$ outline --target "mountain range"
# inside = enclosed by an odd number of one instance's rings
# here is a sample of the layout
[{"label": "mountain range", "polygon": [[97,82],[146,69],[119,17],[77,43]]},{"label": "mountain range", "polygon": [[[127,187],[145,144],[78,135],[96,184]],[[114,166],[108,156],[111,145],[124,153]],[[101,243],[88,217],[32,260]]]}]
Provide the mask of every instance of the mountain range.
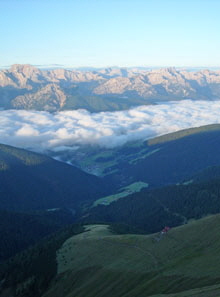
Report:
[{"label": "mountain range", "polygon": [[203,100],[214,100],[220,97],[220,70],[206,70],[194,71],[178,70],[174,68],[169,68],[148,70],[117,68],[110,68],[91,71],[56,69],[42,70],[30,65],[24,65],[16,64],[7,69],[0,70],[0,108],[33,109],[51,111],[70,109],[85,108],[93,112],[96,111],[117,110],[124,109],[134,106],[146,104],[151,104],[160,101],[165,101],[186,99]]}]

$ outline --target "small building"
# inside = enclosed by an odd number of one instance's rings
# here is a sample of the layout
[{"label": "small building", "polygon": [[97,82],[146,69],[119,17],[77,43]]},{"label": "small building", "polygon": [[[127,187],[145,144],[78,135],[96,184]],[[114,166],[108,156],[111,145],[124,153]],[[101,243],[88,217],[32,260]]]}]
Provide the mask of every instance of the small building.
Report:
[{"label": "small building", "polygon": [[161,232],[162,234],[166,234],[171,228],[167,226],[165,226],[163,230]]}]

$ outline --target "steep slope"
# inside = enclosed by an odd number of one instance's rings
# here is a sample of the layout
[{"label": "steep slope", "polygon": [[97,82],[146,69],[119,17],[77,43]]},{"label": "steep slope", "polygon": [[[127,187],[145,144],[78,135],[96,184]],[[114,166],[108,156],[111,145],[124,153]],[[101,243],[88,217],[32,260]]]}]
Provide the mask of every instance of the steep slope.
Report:
[{"label": "steep slope", "polygon": [[210,125],[208,126],[186,130],[163,136],[160,138],[153,139],[147,142],[134,145],[127,145],[115,151],[106,151],[107,158],[96,158],[97,166],[103,166],[107,163],[111,165],[106,167],[103,171],[106,181],[118,184],[119,187],[139,181],[147,182],[150,187],[161,186],[169,184],[181,183],[184,179],[187,180],[197,173],[211,166],[220,166],[219,146],[220,140],[220,125]]},{"label": "steep slope", "polygon": [[119,297],[153,296],[157,294],[165,294],[165,296],[194,296],[217,296],[220,292],[220,285],[219,235],[220,215],[205,218],[171,230],[167,234],[163,235],[159,241],[157,240],[158,234],[154,234],[149,236],[139,235],[112,235],[106,228],[106,226],[87,226],[87,232],[76,236],[67,240],[57,254],[58,268],[58,276],[46,294],[44,294],[45,297],[66,295],[70,297],[75,296],[84,296],[93,297],[112,296]]},{"label": "steep slope", "polygon": [[48,235],[57,231],[65,226],[73,223],[74,218],[71,212],[66,210],[58,210],[44,211],[33,213],[23,213],[11,212],[0,210],[0,239],[1,237],[0,246],[0,263],[32,245],[36,243],[41,239]]},{"label": "steep slope", "polygon": [[166,225],[171,227],[186,223],[189,219],[197,219],[209,214],[215,214],[220,212],[220,201],[219,197],[220,187],[220,179],[215,179],[205,182],[170,186],[152,190],[143,190],[113,202],[109,205],[100,205],[90,208],[83,216],[83,221],[87,223],[103,222],[125,224],[142,232],[150,233],[159,231]]},{"label": "steep slope", "polygon": [[36,92],[32,94],[30,93],[24,95],[18,96],[13,100],[12,100],[11,104],[13,108],[22,109],[27,109],[25,110],[31,109],[40,110],[55,111],[61,109],[64,105],[66,101],[66,96],[59,86],[55,84],[47,84],[47,85]]},{"label": "steep slope", "polygon": [[196,179],[195,175],[207,169],[207,179],[209,179],[209,174],[215,175],[213,166],[220,166],[219,144],[220,140],[220,124],[214,124],[205,126],[183,130],[144,141],[131,142],[119,147],[111,149],[96,147],[90,147],[82,146],[74,155],[67,151],[51,153],[52,156],[57,156],[65,162],[70,162],[75,166],[89,173],[103,177],[106,182],[112,184],[112,186],[119,190],[134,183],[141,182],[147,183],[149,188],[179,183],[193,179]]},{"label": "steep slope", "polygon": [[40,297],[47,288],[50,282],[56,275],[57,266],[56,261],[56,252],[61,246],[65,240],[74,235],[83,232],[84,228],[82,226],[74,224],[48,237],[37,244],[11,258],[0,265],[0,296],[3,297]]},{"label": "steep slope", "polygon": [[102,196],[106,191],[106,185],[103,184],[101,179],[86,173],[77,168],[38,154],[15,148],[10,146],[0,145],[0,188],[1,194],[0,199],[1,209],[3,209],[19,211],[65,207],[75,210],[81,205],[87,201],[93,201],[95,197]]},{"label": "steep slope", "polygon": [[18,255],[0,267],[0,296],[11,296],[24,297],[28,296],[45,297],[75,296],[102,297],[114,296],[119,297],[158,296],[196,296],[202,297],[219,296],[220,290],[220,266],[219,251],[220,241],[219,237],[220,227],[220,214],[204,218],[170,230],[167,234],[158,233],[149,235],[118,235],[112,234],[107,225],[87,225],[84,233],[71,237],[84,229],[74,226],[53,236],[48,240]]}]

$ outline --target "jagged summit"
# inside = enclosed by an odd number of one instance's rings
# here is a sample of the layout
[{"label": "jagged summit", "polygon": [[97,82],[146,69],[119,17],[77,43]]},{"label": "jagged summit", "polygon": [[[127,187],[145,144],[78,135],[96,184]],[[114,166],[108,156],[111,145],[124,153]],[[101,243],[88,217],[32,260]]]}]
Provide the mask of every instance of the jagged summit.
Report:
[{"label": "jagged summit", "polygon": [[[220,71],[204,69],[199,71],[191,72],[185,70],[181,70],[171,67],[151,70],[132,68],[114,68],[98,69],[95,71],[87,71],[59,69],[42,70],[28,64],[14,64],[11,68],[0,71],[0,107],[5,108],[24,108],[28,105],[26,100],[32,100],[32,109],[48,110],[48,104],[52,97],[56,96],[57,91],[51,89],[50,96],[44,100],[43,104],[40,96],[46,86],[55,83],[63,93],[63,103],[52,107],[52,110],[59,110],[66,107],[71,109],[78,108],[85,108],[92,111],[97,111],[123,109],[137,105],[149,104],[153,102],[175,100],[189,99],[202,100],[211,100],[220,98]],[[22,104],[14,104],[18,101],[17,96]],[[107,102],[104,98],[108,98]]]},{"label": "jagged summit", "polygon": [[13,64],[10,68],[10,69],[12,72],[15,71],[23,72],[30,69],[34,70],[38,70],[39,69],[34,66],[30,64]]},{"label": "jagged summit", "polygon": [[12,73],[19,73],[23,74],[28,77],[30,76],[30,77],[35,73],[40,73],[40,70],[37,68],[29,64],[15,64],[11,66],[10,71]]}]

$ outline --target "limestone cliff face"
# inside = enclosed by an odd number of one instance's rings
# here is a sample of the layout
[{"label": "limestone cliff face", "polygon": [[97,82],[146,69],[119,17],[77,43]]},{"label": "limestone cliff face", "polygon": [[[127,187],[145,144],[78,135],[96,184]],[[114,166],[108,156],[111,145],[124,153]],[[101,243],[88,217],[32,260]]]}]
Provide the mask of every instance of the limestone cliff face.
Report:
[{"label": "limestone cliff face", "polygon": [[170,69],[166,69],[156,70],[149,72],[134,74],[127,77],[121,77],[111,78],[94,89],[94,93],[99,94],[122,94],[129,91],[135,91],[140,97],[147,98],[156,98],[160,99],[161,96],[178,96],[184,97],[188,95],[194,91],[190,84],[181,73],[176,71],[176,70],[172,68]]},{"label": "limestone cliff face", "polygon": [[86,71],[59,69],[47,70],[42,70],[30,65],[23,65],[15,64],[10,69],[0,70],[0,107],[7,108],[16,108],[50,110],[58,110],[65,106],[67,98],[71,97],[71,100],[75,100],[75,96],[111,96],[118,97],[118,101],[122,97],[132,99],[140,98],[148,102],[154,100],[164,100],[197,99],[210,100],[220,98],[220,71],[203,70],[195,72],[180,70],[174,68],[158,69],[149,71],[141,69],[110,68],[93,71]]},{"label": "limestone cliff face", "polygon": [[11,104],[13,108],[24,109],[35,109],[40,110],[55,111],[61,109],[64,105],[66,100],[66,96],[59,86],[54,84],[47,84],[46,86],[42,88],[38,91],[34,93],[24,94],[26,95],[18,96],[12,100]]},{"label": "limestone cliff face", "polygon": [[44,82],[44,79],[42,74],[40,70],[30,65],[23,65],[15,64],[8,70],[4,70],[0,72],[0,87],[11,86],[11,87],[32,89],[33,87],[33,83],[39,84]]}]

